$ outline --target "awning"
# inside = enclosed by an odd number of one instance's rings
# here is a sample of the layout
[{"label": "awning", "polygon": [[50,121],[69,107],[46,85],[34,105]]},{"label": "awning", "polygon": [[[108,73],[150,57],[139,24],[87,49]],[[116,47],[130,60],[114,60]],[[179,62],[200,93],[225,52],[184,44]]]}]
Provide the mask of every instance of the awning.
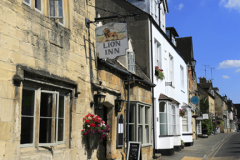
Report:
[{"label": "awning", "polygon": [[203,120],[203,117],[197,117],[196,120],[201,121]]},{"label": "awning", "polygon": [[159,99],[159,100],[163,100],[170,101],[174,104],[179,104],[177,105],[181,104],[176,100],[172,98],[167,96],[164,94],[160,94]]}]

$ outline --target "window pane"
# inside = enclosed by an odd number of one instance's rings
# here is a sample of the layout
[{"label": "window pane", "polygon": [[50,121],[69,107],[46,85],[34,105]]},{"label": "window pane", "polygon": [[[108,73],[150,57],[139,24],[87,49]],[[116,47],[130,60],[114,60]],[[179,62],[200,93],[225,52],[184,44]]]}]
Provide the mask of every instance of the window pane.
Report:
[{"label": "window pane", "polygon": [[56,136],[55,132],[56,128],[56,123],[55,119],[49,118],[40,118],[40,122],[39,139],[39,143],[55,143]]},{"label": "window pane", "polygon": [[58,109],[59,113],[58,111],[58,117],[63,118],[64,118],[64,96],[59,96],[59,111]]},{"label": "window pane", "polygon": [[176,121],[175,120],[175,115],[173,115],[172,118],[172,123],[174,126]]},{"label": "window pane", "polygon": [[149,143],[149,137],[150,139],[149,132],[149,126],[145,126],[145,143]]},{"label": "window pane", "polygon": [[21,122],[21,137],[20,144],[33,143],[33,126],[34,118],[32,117],[22,117]]},{"label": "window pane", "polygon": [[167,114],[165,113],[160,113],[160,123],[167,123]]},{"label": "window pane", "polygon": [[149,124],[149,110],[150,108],[149,107],[145,107],[145,124]]},{"label": "window pane", "polygon": [[56,100],[56,94],[45,93],[41,93],[40,111],[40,117],[56,117],[56,101],[55,102],[54,104],[54,99]]},{"label": "window pane", "polygon": [[33,116],[34,114],[34,105],[35,95],[35,91],[31,90],[25,90],[24,88],[22,96],[22,115],[24,115]]},{"label": "window pane", "polygon": [[129,140],[131,141],[135,141],[135,132],[134,125],[129,125]]},{"label": "window pane", "polygon": [[164,102],[160,102],[159,107],[159,112],[166,112],[166,103]]},{"label": "window pane", "polygon": [[142,142],[142,126],[138,126],[138,142]]},{"label": "window pane", "polygon": [[141,124],[142,124],[142,120],[143,122],[142,117],[143,119],[142,115],[143,109],[143,105],[139,105],[138,108],[138,123]]},{"label": "window pane", "polygon": [[50,0],[50,16],[55,16],[55,1],[54,0]]},{"label": "window pane", "polygon": [[135,118],[135,104],[130,104],[130,116],[129,123],[134,123],[134,118],[135,120],[134,116]]},{"label": "window pane", "polygon": [[183,132],[187,132],[188,130],[188,126],[187,125],[183,125],[182,128],[183,128]]},{"label": "window pane", "polygon": [[24,2],[28,3],[29,4],[30,4],[30,0],[24,0]]},{"label": "window pane", "polygon": [[41,0],[35,0],[35,8],[36,8],[41,11]]},{"label": "window pane", "polygon": [[64,138],[63,134],[64,136],[64,119],[59,119],[58,122],[58,141],[63,141],[63,136]]},{"label": "window pane", "polygon": [[[58,7],[59,17],[64,17],[63,16],[63,12],[62,5],[62,1],[58,1]],[[63,23],[63,19],[61,18],[59,20],[60,23]]]},{"label": "window pane", "polygon": [[167,124],[160,124],[160,135],[167,135]]}]

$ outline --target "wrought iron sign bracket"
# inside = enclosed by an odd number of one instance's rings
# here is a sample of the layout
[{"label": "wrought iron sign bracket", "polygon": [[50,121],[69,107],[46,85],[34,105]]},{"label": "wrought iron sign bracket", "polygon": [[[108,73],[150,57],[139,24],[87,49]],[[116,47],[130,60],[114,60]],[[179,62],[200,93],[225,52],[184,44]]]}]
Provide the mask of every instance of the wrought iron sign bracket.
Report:
[{"label": "wrought iron sign bracket", "polygon": [[94,23],[105,20],[118,18],[120,21],[120,18],[124,18],[128,17],[139,16],[139,15],[135,13],[136,14],[125,15],[123,16],[117,15],[105,17],[95,18],[95,20],[93,21],[91,21],[87,18],[85,18],[85,26],[88,28],[90,28],[90,23]]},{"label": "wrought iron sign bracket", "polygon": [[165,82],[165,86],[172,86],[172,82]]}]

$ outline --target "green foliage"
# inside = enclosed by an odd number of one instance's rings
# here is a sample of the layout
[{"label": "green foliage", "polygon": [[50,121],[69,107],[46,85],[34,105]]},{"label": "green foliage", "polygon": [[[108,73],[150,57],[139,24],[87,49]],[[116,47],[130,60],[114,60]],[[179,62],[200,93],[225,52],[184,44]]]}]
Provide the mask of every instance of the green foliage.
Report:
[{"label": "green foliage", "polygon": [[163,80],[165,78],[163,72],[159,70],[158,73],[159,71],[158,78],[159,79]]},{"label": "green foliage", "polygon": [[208,113],[209,111],[209,102],[207,98],[207,97],[200,99],[200,109],[202,113]]},{"label": "green foliage", "polygon": [[184,145],[184,141],[182,139],[181,141],[181,145]]},{"label": "green foliage", "polygon": [[216,130],[216,126],[215,125],[212,121],[212,119],[208,118],[210,119],[206,119],[202,121],[202,125],[203,129],[207,129],[208,131],[208,135],[211,135],[212,132]]}]

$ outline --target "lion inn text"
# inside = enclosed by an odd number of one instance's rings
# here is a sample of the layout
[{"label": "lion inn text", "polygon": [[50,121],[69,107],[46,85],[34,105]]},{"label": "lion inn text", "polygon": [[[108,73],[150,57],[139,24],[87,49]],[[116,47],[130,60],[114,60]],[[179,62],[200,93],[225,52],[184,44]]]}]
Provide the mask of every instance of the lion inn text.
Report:
[{"label": "lion inn text", "polygon": [[105,50],[105,55],[116,54],[120,53],[120,48],[119,47],[121,46],[120,41],[110,41],[112,42],[103,43],[103,47]]}]

